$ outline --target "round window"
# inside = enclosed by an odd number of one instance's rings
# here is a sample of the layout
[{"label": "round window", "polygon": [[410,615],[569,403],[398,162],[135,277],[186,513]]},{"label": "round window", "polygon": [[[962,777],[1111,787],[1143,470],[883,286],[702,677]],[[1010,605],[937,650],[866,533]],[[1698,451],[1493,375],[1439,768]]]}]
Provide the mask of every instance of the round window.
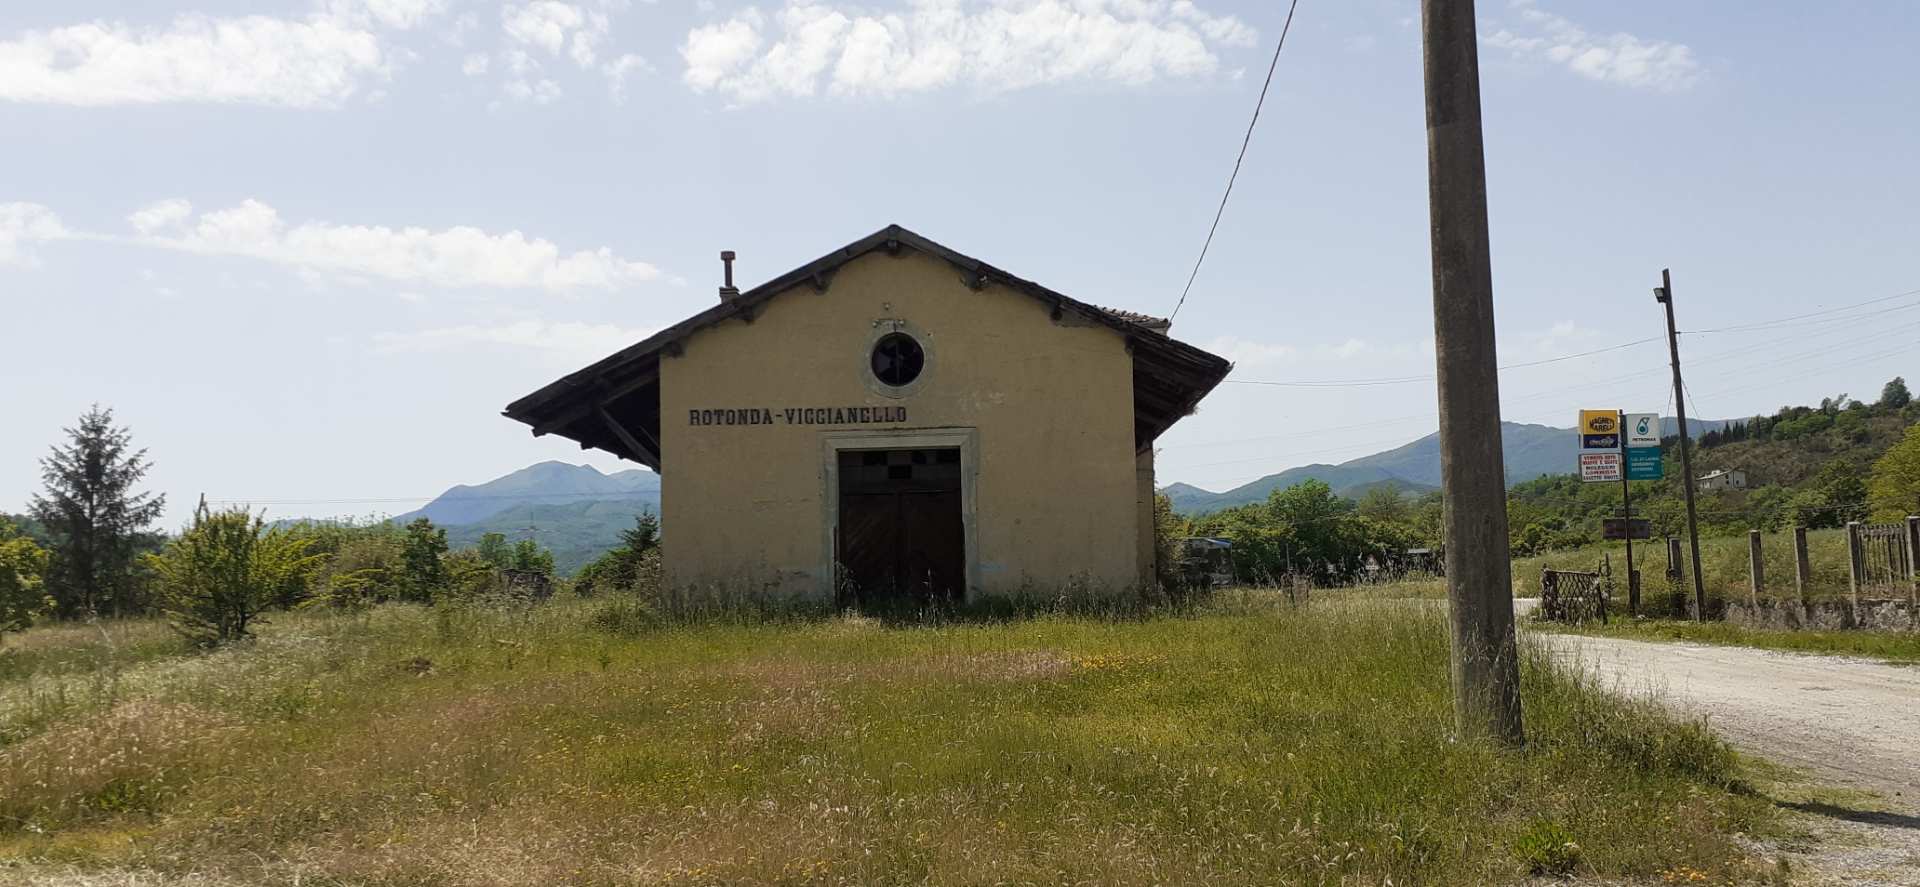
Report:
[{"label": "round window", "polygon": [[875,344],[871,354],[871,366],[875,377],[888,386],[902,387],[910,384],[918,378],[925,366],[925,354],[920,344],[910,335],[900,332],[891,332],[880,338]]}]

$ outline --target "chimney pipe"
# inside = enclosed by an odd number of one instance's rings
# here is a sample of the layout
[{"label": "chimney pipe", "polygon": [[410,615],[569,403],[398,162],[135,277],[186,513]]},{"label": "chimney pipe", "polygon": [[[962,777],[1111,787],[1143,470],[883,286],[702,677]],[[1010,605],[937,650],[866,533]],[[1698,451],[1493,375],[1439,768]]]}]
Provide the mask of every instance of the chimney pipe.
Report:
[{"label": "chimney pipe", "polygon": [[718,291],[722,301],[729,301],[739,295],[739,290],[735,287],[733,279],[733,262],[736,256],[735,252],[731,250],[723,250],[720,254],[723,265],[723,284]]}]

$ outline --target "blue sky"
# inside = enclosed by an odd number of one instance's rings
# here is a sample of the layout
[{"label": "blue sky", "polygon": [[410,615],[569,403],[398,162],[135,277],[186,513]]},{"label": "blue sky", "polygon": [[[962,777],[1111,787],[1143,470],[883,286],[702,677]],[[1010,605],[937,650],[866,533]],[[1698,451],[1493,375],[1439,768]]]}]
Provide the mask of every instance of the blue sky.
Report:
[{"label": "blue sky", "polygon": [[[1210,220],[1285,13],[1284,4],[1153,0],[927,0],[911,3],[576,0],[190,0],[184,5],[66,0],[0,8],[0,337],[5,354],[0,510],[20,510],[38,483],[35,461],[90,402],[111,405],[147,448],[176,523],[196,496],[268,502],[273,514],[403,511],[407,501],[547,458],[621,466],[557,438],[536,440],[496,413],[508,400],[704,306],[715,296],[718,249],[734,249],[747,286],[893,221],[1085,300],[1159,314],[1171,310]],[[1663,326],[1649,289],[1673,266],[1683,330],[1738,326],[1919,291],[1920,13],[1909,2],[1806,4],[1529,1],[1479,6],[1500,360],[1522,364],[1658,336]],[[1244,383],[1415,378],[1433,372],[1417,4],[1408,0],[1303,1],[1231,206],[1174,334],[1237,360],[1232,381],[1161,441],[1160,478],[1220,489],[1297,464],[1348,459],[1417,438],[1434,427],[1430,381],[1306,388]],[[1887,377],[1912,371],[1920,293],[1775,326],[1683,337],[1696,414],[1735,417],[1847,391],[1871,399]],[[1506,418],[1568,426],[1580,406],[1670,412],[1661,343],[1504,372]]]}]

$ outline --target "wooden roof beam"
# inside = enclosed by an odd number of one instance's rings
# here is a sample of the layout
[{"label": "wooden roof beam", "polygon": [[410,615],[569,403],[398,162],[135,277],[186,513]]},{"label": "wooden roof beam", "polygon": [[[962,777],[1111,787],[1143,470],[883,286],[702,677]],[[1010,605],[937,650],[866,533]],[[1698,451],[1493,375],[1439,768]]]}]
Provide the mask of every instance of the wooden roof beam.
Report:
[{"label": "wooden roof beam", "polygon": [[657,468],[660,463],[660,457],[657,451],[640,440],[601,405],[595,408],[599,417],[606,426],[620,441],[634,457],[634,461]]},{"label": "wooden roof beam", "polygon": [[583,395],[584,402],[577,404],[534,426],[531,433],[536,437],[551,433],[591,415],[607,403],[635,392],[658,380],[659,374],[657,367],[617,385],[606,386],[603,378],[594,382],[595,387],[604,387],[603,391]]}]

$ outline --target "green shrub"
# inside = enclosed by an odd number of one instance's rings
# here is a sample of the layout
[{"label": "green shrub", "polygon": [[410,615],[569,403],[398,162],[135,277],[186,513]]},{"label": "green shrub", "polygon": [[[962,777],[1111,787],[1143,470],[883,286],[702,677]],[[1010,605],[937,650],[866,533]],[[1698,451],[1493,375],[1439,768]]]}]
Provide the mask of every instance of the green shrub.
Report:
[{"label": "green shrub", "polygon": [[658,612],[641,598],[630,595],[619,595],[611,598],[595,607],[588,617],[588,625],[595,630],[621,637],[636,637],[657,631],[662,627],[663,621]]},{"label": "green shrub", "polygon": [[1572,875],[1582,862],[1581,848],[1568,830],[1551,820],[1541,819],[1533,822],[1529,828],[1518,837],[1514,849],[1514,854],[1531,874],[1565,876]]}]

